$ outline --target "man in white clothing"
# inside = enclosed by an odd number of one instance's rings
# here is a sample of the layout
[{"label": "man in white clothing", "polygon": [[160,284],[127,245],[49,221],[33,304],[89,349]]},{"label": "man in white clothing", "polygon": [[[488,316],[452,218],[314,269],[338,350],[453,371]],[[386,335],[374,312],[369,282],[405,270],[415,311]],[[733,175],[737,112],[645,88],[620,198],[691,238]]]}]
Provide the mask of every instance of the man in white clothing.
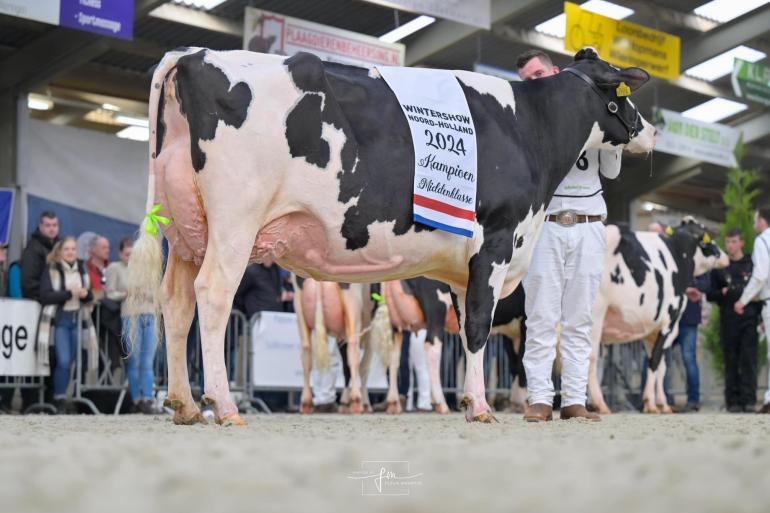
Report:
[{"label": "man in white clothing", "polygon": [[[759,235],[755,240],[752,255],[753,267],[751,277],[743,292],[739,301],[735,303],[734,308],[736,313],[743,315],[745,306],[753,300],[763,301],[762,317],[766,334],[770,328],[770,309],[767,305],[770,300],[770,208],[759,208],[755,215],[754,231]],[[770,386],[764,397],[763,405],[757,413],[770,414]],[[768,372],[770,378],[770,366]]]},{"label": "man in white clothing", "polygon": [[[554,389],[551,377],[557,342],[557,325],[561,324],[560,345],[562,361],[561,419],[582,418],[599,421],[599,415],[587,411],[585,407],[591,342],[592,310],[602,278],[606,242],[603,221],[607,214],[599,173],[610,179],[616,178],[620,172],[621,150],[601,150],[589,149],[582,153],[567,176],[559,185],[546,211],[546,222],[536,246],[529,270],[523,281],[526,294],[527,335],[524,363],[527,378],[528,404],[523,419],[532,422],[552,420]],[[520,76],[526,81],[556,75],[560,70],[544,52],[533,50],[521,55],[517,61]]]}]

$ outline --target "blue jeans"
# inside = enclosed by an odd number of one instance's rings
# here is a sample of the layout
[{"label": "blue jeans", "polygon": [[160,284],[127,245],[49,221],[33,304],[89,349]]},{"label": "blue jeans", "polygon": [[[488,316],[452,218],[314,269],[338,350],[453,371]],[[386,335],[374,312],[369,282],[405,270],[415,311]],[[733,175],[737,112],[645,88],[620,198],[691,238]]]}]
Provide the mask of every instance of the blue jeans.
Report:
[{"label": "blue jeans", "polygon": [[154,362],[157,345],[156,341],[154,316],[150,314],[143,314],[138,317],[137,335],[133,348],[127,344],[127,336],[129,332],[130,318],[123,316],[123,328],[125,349],[128,356],[127,370],[129,386],[129,391],[133,400],[137,401],[145,399],[151,399],[154,395]]},{"label": "blue jeans", "polygon": [[66,395],[67,389],[69,384],[71,367],[77,355],[78,339],[78,311],[70,312],[58,311],[56,319],[56,325],[54,335],[54,344],[57,362],[54,371],[53,384],[54,382],[54,398],[61,398]]},{"label": "blue jeans", "polygon": [[[687,387],[687,400],[688,404],[700,404],[699,383],[699,371],[696,357],[698,326],[688,326],[680,325],[679,329],[679,333],[672,346],[672,350],[677,344],[681,348],[683,363],[685,368]],[[667,377],[669,371],[667,369]]]}]

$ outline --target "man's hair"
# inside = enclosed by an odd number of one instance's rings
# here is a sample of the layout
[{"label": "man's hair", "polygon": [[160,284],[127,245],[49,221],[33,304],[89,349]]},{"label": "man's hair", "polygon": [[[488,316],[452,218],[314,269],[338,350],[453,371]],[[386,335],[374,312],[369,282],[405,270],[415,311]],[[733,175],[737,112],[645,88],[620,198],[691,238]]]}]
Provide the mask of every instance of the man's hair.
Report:
[{"label": "man's hair", "polygon": [[758,218],[759,217],[763,218],[769,225],[770,223],[770,207],[765,206],[767,207],[761,207],[757,209]]},{"label": "man's hair", "polygon": [[134,239],[131,237],[127,237],[123,239],[122,239],[119,244],[119,251],[121,252],[127,247],[133,247],[134,243]]},{"label": "man's hair", "polygon": [[45,211],[40,214],[39,223],[42,223],[44,218],[53,219],[57,219],[57,215],[55,212],[51,211]]},{"label": "man's hair", "polygon": [[728,230],[726,234],[726,238],[737,237],[743,240],[743,233],[740,229],[736,228],[732,228]]},{"label": "man's hair", "polygon": [[528,62],[534,58],[539,58],[542,63],[547,66],[553,66],[550,56],[541,50],[536,49],[532,49],[525,52],[521,54],[517,57],[517,68],[522,69]]},{"label": "man's hair", "polygon": [[89,242],[88,248],[91,250],[95,248],[98,242],[102,239],[106,239],[106,238],[102,236],[97,234],[92,237]]}]

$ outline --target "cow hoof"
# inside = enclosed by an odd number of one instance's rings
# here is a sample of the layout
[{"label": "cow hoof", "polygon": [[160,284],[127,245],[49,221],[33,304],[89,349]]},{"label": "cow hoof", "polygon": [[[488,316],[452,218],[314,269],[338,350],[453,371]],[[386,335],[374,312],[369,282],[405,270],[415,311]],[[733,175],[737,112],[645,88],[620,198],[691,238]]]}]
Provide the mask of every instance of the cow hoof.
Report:
[{"label": "cow hoof", "polygon": [[363,404],[363,413],[373,413],[373,409],[371,405],[372,404],[367,403],[365,404]]},{"label": "cow hoof", "polygon": [[473,417],[472,422],[489,423],[500,423],[490,412],[485,412]]},{"label": "cow hoof", "polygon": [[233,413],[221,418],[217,418],[216,421],[220,426],[225,427],[243,427],[247,426],[247,422],[237,413]]},{"label": "cow hoof", "polygon": [[302,402],[300,405],[300,414],[312,414],[314,411],[313,405],[311,400],[311,402]]},{"label": "cow hoof", "polygon": [[653,405],[648,402],[645,402],[644,405],[643,409],[643,413],[650,414],[656,414],[660,413],[660,412],[657,407],[658,406]]},{"label": "cow hoof", "polygon": [[364,412],[364,408],[360,399],[351,399],[351,401],[349,407],[349,413],[354,414],[356,415],[361,414]]},{"label": "cow hoof", "polygon": [[401,406],[400,401],[396,400],[397,401],[388,401],[386,410],[387,414],[394,415],[398,415],[402,413],[402,409]]},{"label": "cow hoof", "polygon": [[432,403],[433,410],[435,413],[442,414],[446,414],[450,413],[450,409],[448,407],[446,403]]},{"label": "cow hoof", "polygon": [[173,421],[175,425],[182,425],[207,424],[206,420],[200,412],[198,408],[194,406],[186,408],[184,402],[178,399],[165,398],[163,406],[174,410]]}]

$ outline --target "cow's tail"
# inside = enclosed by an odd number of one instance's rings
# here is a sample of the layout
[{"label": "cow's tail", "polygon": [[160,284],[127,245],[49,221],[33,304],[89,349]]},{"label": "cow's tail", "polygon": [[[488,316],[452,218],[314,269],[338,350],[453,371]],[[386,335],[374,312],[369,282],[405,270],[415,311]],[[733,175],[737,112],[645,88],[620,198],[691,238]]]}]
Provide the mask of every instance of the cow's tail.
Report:
[{"label": "cow's tail", "polygon": [[390,319],[387,301],[387,292],[388,284],[384,282],[380,286],[381,297],[378,301],[374,316],[371,321],[370,336],[369,340],[373,351],[378,355],[381,363],[387,371],[390,360],[390,356],[394,346],[393,327]]},{"label": "cow's tail", "polygon": [[[163,272],[163,257],[159,219],[152,215],[155,198],[155,171],[158,124],[163,121],[158,119],[161,103],[164,98],[166,80],[180,57],[189,53],[194,49],[185,49],[181,51],[173,51],[166,54],[154,71],[151,84],[149,107],[149,164],[148,187],[145,216],[140,224],[139,235],[134,244],[128,266],[128,294],[125,300],[125,311],[132,312],[142,311],[143,306],[150,304],[154,313],[155,327],[158,342],[162,339],[159,329],[160,309],[160,291]],[[130,316],[128,329],[124,334],[130,348],[133,348],[138,329],[138,315]]]},{"label": "cow's tail", "polygon": [[328,342],[328,335],[326,330],[324,313],[323,308],[323,282],[316,281],[316,296],[314,318],[314,337],[312,346],[312,350],[314,365],[320,369],[329,369],[331,359]]}]

